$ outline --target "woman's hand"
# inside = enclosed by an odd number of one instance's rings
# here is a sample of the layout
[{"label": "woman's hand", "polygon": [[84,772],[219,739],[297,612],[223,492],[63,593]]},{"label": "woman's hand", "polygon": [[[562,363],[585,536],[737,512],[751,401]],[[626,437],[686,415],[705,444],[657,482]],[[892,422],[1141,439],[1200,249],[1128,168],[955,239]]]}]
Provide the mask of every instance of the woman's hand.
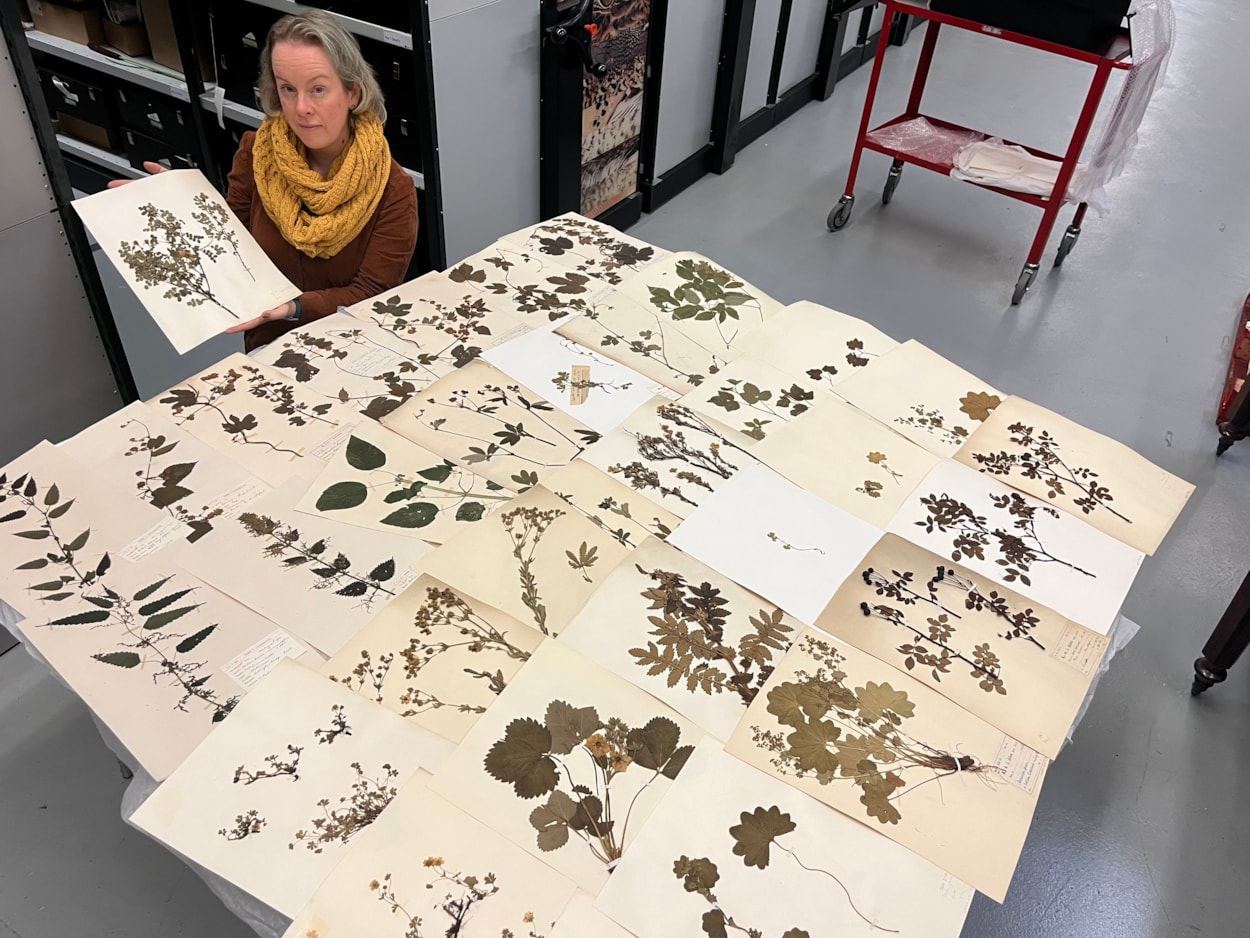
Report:
[{"label": "woman's hand", "polygon": [[293,300],[264,312],[257,317],[249,321],[233,325],[225,330],[225,334],[233,334],[250,330],[258,327],[268,322],[289,319],[296,314],[296,306]]},{"label": "woman's hand", "polygon": [[[161,164],[155,162],[145,161],[142,166],[148,173],[153,175],[170,171],[166,167]],[[107,188],[111,189],[120,187],[139,180],[129,179],[118,179],[108,182]]]}]

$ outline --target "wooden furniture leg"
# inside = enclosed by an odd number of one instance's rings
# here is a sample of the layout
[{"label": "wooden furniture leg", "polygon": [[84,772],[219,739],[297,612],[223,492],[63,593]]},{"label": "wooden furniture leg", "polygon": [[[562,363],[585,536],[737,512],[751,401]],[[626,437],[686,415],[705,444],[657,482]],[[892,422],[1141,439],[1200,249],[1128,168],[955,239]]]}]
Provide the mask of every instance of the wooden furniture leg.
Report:
[{"label": "wooden furniture leg", "polygon": [[1190,694],[1196,696],[1226,679],[1228,670],[1237,660],[1250,643],[1250,574],[1248,574],[1229,605],[1203,649],[1203,655],[1194,662],[1195,674]]}]

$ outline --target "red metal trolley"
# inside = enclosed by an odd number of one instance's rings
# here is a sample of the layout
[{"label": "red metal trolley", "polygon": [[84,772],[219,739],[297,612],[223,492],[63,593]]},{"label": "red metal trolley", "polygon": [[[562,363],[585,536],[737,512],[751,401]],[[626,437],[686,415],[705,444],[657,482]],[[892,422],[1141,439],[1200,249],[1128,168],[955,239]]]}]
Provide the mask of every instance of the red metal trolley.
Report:
[{"label": "red metal trolley", "polygon": [[[953,168],[953,157],[936,157],[930,152],[913,152],[875,140],[873,134],[924,116],[932,125],[967,136],[968,141],[989,139],[991,135],[922,114],[921,103],[941,26],[945,25],[991,36],[1094,66],[1094,75],[1066,152],[1063,158],[1019,143],[1031,154],[1061,162],[1053,190],[1047,197],[976,183],[969,183],[1042,208],[1043,216],[1012,296],[1012,305],[1017,305],[1031,286],[1040,267],[1041,258],[1064,201],[1112,71],[1132,68],[1128,34],[1120,34],[1103,53],[1081,50],[939,12],[902,0],[884,0],[887,24],[898,14],[928,21],[926,31],[905,113],[871,130],[871,116],[884,60],[889,44],[890,30],[882,29],[845,191],[826,220],[830,231],[840,231],[850,220],[855,199],[854,190],[863,150],[868,149],[894,158],[882,195],[883,205],[890,202],[907,162],[948,176]],[[1088,204],[1081,202],[1056,254],[1055,267],[1061,266],[1078,239]]]}]

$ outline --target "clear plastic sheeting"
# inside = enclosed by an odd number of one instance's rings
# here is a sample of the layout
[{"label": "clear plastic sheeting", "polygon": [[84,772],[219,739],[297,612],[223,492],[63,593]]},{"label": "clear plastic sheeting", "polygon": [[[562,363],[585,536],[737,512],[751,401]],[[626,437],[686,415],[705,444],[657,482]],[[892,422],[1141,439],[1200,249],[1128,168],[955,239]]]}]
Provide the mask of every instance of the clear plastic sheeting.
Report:
[{"label": "clear plastic sheeting", "polygon": [[985,139],[985,135],[979,132],[939,126],[922,116],[883,127],[869,133],[867,139],[888,148],[906,153],[916,158],[938,164],[953,165],[956,155],[968,145]]}]

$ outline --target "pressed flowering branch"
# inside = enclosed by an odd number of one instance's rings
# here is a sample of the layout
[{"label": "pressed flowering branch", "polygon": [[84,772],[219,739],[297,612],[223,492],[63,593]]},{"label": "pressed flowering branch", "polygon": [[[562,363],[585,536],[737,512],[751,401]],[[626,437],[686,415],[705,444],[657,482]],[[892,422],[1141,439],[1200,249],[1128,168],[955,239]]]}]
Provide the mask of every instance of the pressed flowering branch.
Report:
[{"label": "pressed flowering branch", "polygon": [[518,572],[522,589],[521,602],[529,608],[540,631],[545,635],[550,634],[546,624],[547,610],[540,597],[538,581],[532,569],[537,550],[543,536],[552,523],[567,513],[558,509],[541,510],[523,505],[499,515],[512,544],[512,552],[519,565]]},{"label": "pressed flowering branch", "polygon": [[[701,895],[712,906],[701,918],[702,931],[711,938],[726,938],[729,929],[753,938],[766,938],[763,931],[739,922],[730,914],[726,913],[713,889],[719,880],[720,874],[716,864],[707,857],[693,858],[683,855],[673,863],[673,874],[681,881],[686,892]],[[797,928],[789,928],[779,938],[812,938],[807,931]]]},{"label": "pressed flowering branch", "polygon": [[[318,803],[323,815],[311,820],[311,829],[302,829],[294,834],[294,840],[302,843],[309,850],[320,855],[326,846],[336,843],[347,844],[355,835],[375,821],[399,792],[395,783],[400,772],[389,764],[382,764],[380,775],[373,777],[366,775],[360,763],[355,761],[351,766],[357,776],[349,794],[338,798],[338,807],[331,809],[330,799],[322,799]],[[288,848],[295,849],[295,842],[291,842]]]},{"label": "pressed flowering branch", "polygon": [[236,770],[233,780],[236,784],[242,781],[246,786],[262,780],[288,776],[294,781],[298,781],[300,777],[298,771],[303,748],[287,744],[287,758],[274,754],[264,757],[265,767],[252,771],[241,764]]},{"label": "pressed flowering branch", "polygon": [[904,691],[870,681],[859,687],[849,686],[842,665],[846,658],[831,644],[811,635],[801,641],[799,651],[812,660],[815,670],[797,670],[794,680],[777,683],[767,692],[768,711],[785,729],[778,731],[752,726],[754,745],[773,754],[769,761],[780,774],[801,778],[814,778],[822,786],[846,781],[862,790],[859,800],[868,815],[883,824],[897,824],[903,818],[897,804],[908,781],[903,775],[915,769],[930,773],[928,782],[958,773],[975,776],[997,771],[997,767],[978,762],[973,756],[946,752],[912,738],[902,730],[903,723],[915,715],[915,705]]},{"label": "pressed flowering branch", "polygon": [[[488,775],[511,786],[518,797],[527,800],[547,795],[547,800],[532,811],[528,820],[537,832],[537,846],[545,852],[559,850],[575,835],[609,872],[622,854],[634,803],[661,776],[674,780],[694,749],[690,746],[679,746],[681,731],[675,722],[659,716],[634,729],[616,717],[603,721],[594,707],[577,708],[557,699],[549,704],[543,722],[528,717],[515,719],[507,726],[504,737],[492,746],[483,763]],[[613,783],[634,766],[653,773],[635,792],[622,818],[614,816]]]},{"label": "pressed flowering branch", "polygon": [[[741,448],[726,439],[700,416],[682,405],[666,404],[655,408],[662,421],[658,435],[634,434],[639,455],[651,463],[673,461],[689,466],[684,470],[670,469],[675,478],[711,492],[714,487],[699,473],[708,473],[728,480],[739,468],[724,457],[722,449],[727,447],[746,453]],[[692,506],[698,504],[683,492],[681,486],[664,485],[655,469],[644,463],[636,461],[628,464],[608,466],[609,473],[622,475],[636,490],[656,489],[663,495],[673,497]],[[710,439],[705,448],[687,439],[684,430],[691,430]]]},{"label": "pressed flowering branch", "polygon": [[176,503],[195,493],[182,484],[193,472],[198,463],[192,462],[168,464],[156,472],[154,463],[157,459],[170,454],[179,446],[179,440],[170,441],[163,435],[152,436],[150,430],[142,421],[132,418],[123,427],[137,426],[139,435],[128,439],[132,446],[124,452],[124,456],[140,456],[145,462],[145,468],[136,471],[136,486],[141,498],[157,508],[164,509],[170,516],[192,528],[187,540],[193,543],[212,530],[212,521],[224,512],[220,507],[203,506],[197,514]]},{"label": "pressed flowering branch", "polygon": [[1114,498],[1108,487],[1098,482],[1099,474],[1088,467],[1069,466],[1062,457],[1060,445],[1045,428],[1039,432],[1021,422],[1014,422],[1008,427],[1011,442],[1022,448],[1023,452],[974,453],[973,458],[990,474],[1007,477],[1018,472],[1023,478],[1042,481],[1047,487],[1047,497],[1051,499],[1067,495],[1069,486],[1081,494],[1070,500],[1086,515],[1102,508],[1129,524],[1132,520],[1110,506]]},{"label": "pressed flowering branch", "polygon": [[736,644],[726,641],[725,630],[732,613],[720,590],[706,581],[693,586],[679,573],[657,569],[651,571],[635,567],[657,584],[640,593],[659,614],[647,616],[657,641],[648,641],[647,646],[628,649],[638,666],[647,668],[649,677],[665,675],[668,688],[684,681],[688,692],[712,695],[728,692],[737,695],[744,706],[750,705],[772,673],[774,653],[783,654],[789,649],[791,628],[779,609],[761,609],[748,620],[753,629]]},{"label": "pressed flowering branch", "polygon": [[1059,512],[1047,505],[1033,505],[1018,493],[1011,492],[1003,495],[990,495],[993,509],[1005,512],[1012,520],[1012,530],[992,526],[985,516],[976,514],[968,505],[944,493],[925,496],[920,500],[928,512],[925,520],[914,523],[929,532],[955,533],[951,559],[957,563],[965,556],[986,560],[985,548],[995,549],[1001,556],[994,561],[1004,568],[1004,577],[1009,583],[1018,580],[1025,585],[1032,585],[1028,574],[1033,564],[1054,563],[1091,578],[1097,575],[1047,552],[1036,530],[1037,512],[1059,519]]},{"label": "pressed flowering branch", "polygon": [[264,542],[263,555],[281,562],[285,569],[305,568],[314,579],[312,588],[318,590],[333,589],[335,595],[360,599],[364,608],[370,608],[381,593],[393,597],[395,593],[382,585],[395,576],[395,563],[393,558],[378,564],[363,576],[353,573],[351,560],[339,552],[330,560],[330,543],[325,537],[310,544],[301,539],[299,530],[279,520],[251,512],[243,512],[237,519],[249,535]]},{"label": "pressed flowering branch", "polygon": [[234,826],[230,828],[221,828],[217,833],[228,841],[240,841],[252,835],[257,834],[264,828],[267,823],[266,819],[260,816],[258,812],[253,809],[236,817]]},{"label": "pressed flowering branch", "polygon": [[801,552],[814,552],[825,556],[825,551],[819,547],[798,547],[788,542],[775,533],[771,531],[767,533],[767,538],[772,542],[781,546],[783,550]]}]

